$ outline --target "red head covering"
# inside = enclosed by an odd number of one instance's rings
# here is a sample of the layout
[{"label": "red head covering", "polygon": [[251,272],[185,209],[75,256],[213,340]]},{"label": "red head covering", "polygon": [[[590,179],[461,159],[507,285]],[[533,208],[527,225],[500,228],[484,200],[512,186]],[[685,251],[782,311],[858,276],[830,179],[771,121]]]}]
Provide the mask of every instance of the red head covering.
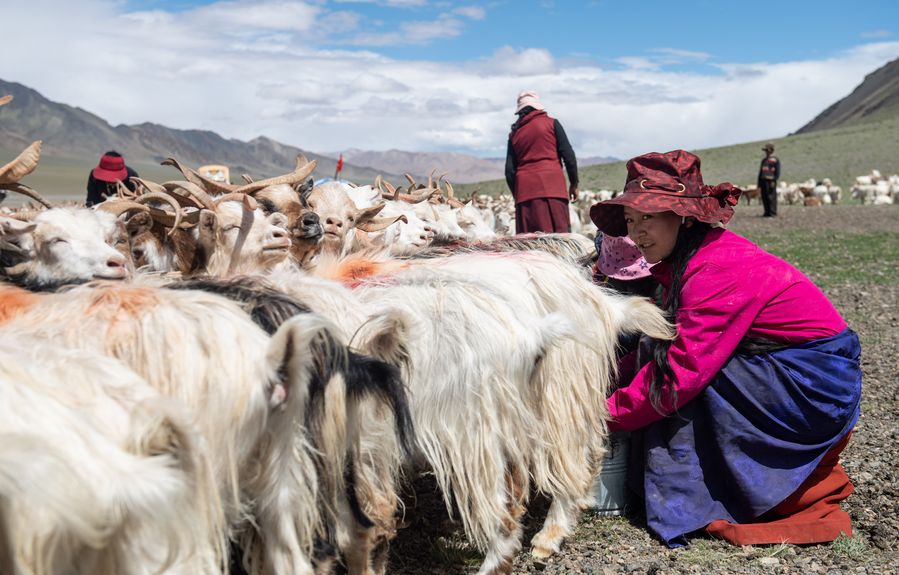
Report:
[{"label": "red head covering", "polygon": [[119,180],[127,180],[128,174],[123,157],[106,154],[101,157],[97,167],[92,170],[92,174],[95,179],[107,182],[115,182]]},{"label": "red head covering", "polygon": [[623,194],[615,198],[592,205],[589,215],[600,231],[610,236],[623,236],[627,234],[622,207],[629,206],[642,212],[653,213],[671,211],[681,216],[692,217],[707,223],[727,223],[733,215],[741,190],[729,183],[707,186],[703,183],[700,167],[700,158],[684,150],[675,150],[664,154],[653,152],[629,160],[627,164],[628,175]]}]

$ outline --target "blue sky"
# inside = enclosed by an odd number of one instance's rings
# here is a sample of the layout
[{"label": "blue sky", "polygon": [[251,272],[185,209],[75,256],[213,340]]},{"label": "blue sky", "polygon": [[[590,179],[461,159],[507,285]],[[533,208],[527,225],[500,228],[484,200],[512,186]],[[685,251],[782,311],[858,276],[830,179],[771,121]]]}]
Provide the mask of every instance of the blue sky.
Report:
[{"label": "blue sky", "polygon": [[[892,0],[859,0],[851,2],[828,0],[785,0],[781,2],[753,2],[729,0],[698,0],[675,3],[659,0],[536,1],[432,2],[413,0],[347,0],[339,2],[309,2],[331,13],[352,12],[361,16],[360,24],[372,35],[394,34],[409,22],[432,24],[433,42],[416,38],[398,45],[378,46],[378,51],[392,58],[449,61],[476,59],[502,46],[547,48],[561,58],[584,58],[606,66],[615,66],[618,59],[641,55],[654,59],[661,49],[695,53],[694,59],[684,57],[678,66],[710,67],[704,62],[733,62],[780,61],[821,58],[861,43],[895,39],[899,29],[899,2]],[[160,9],[179,12],[216,2],[181,0],[129,0],[125,5],[134,10]],[[456,34],[448,31],[445,23],[449,18],[461,23]],[[466,9],[482,13],[475,18],[458,13]],[[336,37],[346,41],[359,31],[355,30]],[[337,41],[322,45],[338,48],[344,43]]]},{"label": "blue sky", "polygon": [[899,56],[899,1],[814,2],[656,1],[519,2],[491,0],[475,3],[421,0],[203,0],[31,0],[4,7],[4,16],[18,25],[5,31],[5,44],[18,48],[0,52],[0,78],[26,84],[53,100],[82,107],[115,124],[154,122],[181,129],[206,129],[244,140],[263,135],[319,153],[352,148],[463,152],[483,156],[502,156],[517,91],[536,88],[550,112],[562,121],[578,154],[626,157],[653,149],[700,148],[778,137],[794,131],[832,103],[848,94],[868,73]]}]

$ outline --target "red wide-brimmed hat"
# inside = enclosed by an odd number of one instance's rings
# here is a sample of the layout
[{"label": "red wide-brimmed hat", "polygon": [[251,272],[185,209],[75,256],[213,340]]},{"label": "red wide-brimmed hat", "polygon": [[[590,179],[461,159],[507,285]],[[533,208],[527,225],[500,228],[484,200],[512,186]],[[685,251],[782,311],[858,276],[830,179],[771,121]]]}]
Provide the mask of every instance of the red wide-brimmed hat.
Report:
[{"label": "red wide-brimmed hat", "polygon": [[590,217],[600,231],[611,236],[621,236],[628,235],[623,215],[623,207],[628,206],[643,212],[652,213],[671,211],[681,216],[692,217],[707,223],[727,223],[733,215],[741,190],[729,183],[723,183],[716,186],[708,186],[703,183],[699,157],[683,150],[676,150],[664,153],[652,152],[629,160],[627,164],[628,175],[623,194],[615,198],[591,206]]},{"label": "red wide-brimmed hat", "polygon": [[106,154],[101,157],[98,165],[91,171],[92,175],[95,179],[107,182],[115,182],[119,180],[123,181],[127,179],[128,174],[123,157]]}]

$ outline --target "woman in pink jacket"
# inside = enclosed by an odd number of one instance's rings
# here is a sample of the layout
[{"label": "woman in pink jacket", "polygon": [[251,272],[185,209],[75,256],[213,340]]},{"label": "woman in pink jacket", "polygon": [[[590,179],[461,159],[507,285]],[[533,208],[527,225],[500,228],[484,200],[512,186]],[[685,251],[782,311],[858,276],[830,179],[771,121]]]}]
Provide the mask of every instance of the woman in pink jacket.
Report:
[{"label": "woman in pink jacket", "polygon": [[736,544],[831,542],[842,533],[851,535],[850,517],[838,506],[854,489],[837,458],[859,416],[861,385],[859,340],[824,294],[798,269],[719,225],[730,221],[740,193],[732,184],[704,185],[698,156],[679,150],[663,154],[651,153],[629,160],[624,195],[592,206],[591,217],[601,232],[610,236],[629,236],[637,245],[663,289],[663,308],[679,330],[674,342],[650,341],[648,361],[609,398],[612,430],[643,430],[642,482],[648,526],[672,547],[684,544],[686,534],[701,529]]}]

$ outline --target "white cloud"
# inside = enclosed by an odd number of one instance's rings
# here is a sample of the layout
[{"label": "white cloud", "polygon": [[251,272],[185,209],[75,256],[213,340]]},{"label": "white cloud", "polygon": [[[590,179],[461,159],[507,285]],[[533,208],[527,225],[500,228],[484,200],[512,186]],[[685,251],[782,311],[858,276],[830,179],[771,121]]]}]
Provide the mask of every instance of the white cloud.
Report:
[{"label": "white cloud", "polygon": [[462,16],[469,18],[473,20],[482,20],[486,17],[486,12],[484,8],[472,6],[466,7],[460,7],[453,10],[453,13]]},{"label": "white cloud", "polygon": [[[899,55],[899,42],[869,42],[825,59],[775,63],[769,62],[718,64],[713,73],[673,72],[659,65],[659,59],[675,57],[710,64],[700,52],[638,50],[619,67],[606,69],[585,59],[565,60],[540,47],[503,47],[485,58],[459,63],[391,59],[372,50],[316,48],[323,26],[341,21],[357,34],[363,24],[350,12],[329,12],[325,6],[310,2],[260,2],[261,13],[238,12],[233,3],[221,3],[172,15],[157,10],[125,15],[118,0],[82,0],[75,2],[32,0],[3,7],[4,19],[17,24],[4,29],[4,43],[17,49],[0,51],[0,77],[32,87],[50,99],[83,108],[116,125],[152,122],[179,129],[210,129],[226,137],[247,140],[262,135],[312,151],[351,149],[455,150],[488,156],[503,156],[517,92],[526,88],[537,89],[551,114],[561,119],[578,154],[627,157],[651,150],[709,147],[780,136],[794,131],[832,103],[848,94],[870,72]],[[446,33],[434,22],[418,22],[420,38]],[[47,35],[47,12],[64,25],[55,35]],[[245,14],[246,27],[235,23]],[[214,25],[202,17],[214,15]]]},{"label": "white cloud", "polygon": [[491,74],[505,74],[517,76],[530,76],[556,73],[558,69],[551,53],[545,49],[530,48],[521,50],[517,50],[508,46],[499,49],[480,66],[482,73]]},{"label": "white cloud", "polygon": [[268,0],[255,2],[222,1],[197,8],[187,13],[188,17],[198,25],[225,30],[248,30],[257,29],[270,30],[307,31],[314,25],[316,16],[321,9],[303,2],[288,0]]},{"label": "white cloud", "polygon": [[893,35],[892,31],[881,29],[877,30],[862,32],[860,35],[861,38],[870,39],[882,39],[887,38]]}]

